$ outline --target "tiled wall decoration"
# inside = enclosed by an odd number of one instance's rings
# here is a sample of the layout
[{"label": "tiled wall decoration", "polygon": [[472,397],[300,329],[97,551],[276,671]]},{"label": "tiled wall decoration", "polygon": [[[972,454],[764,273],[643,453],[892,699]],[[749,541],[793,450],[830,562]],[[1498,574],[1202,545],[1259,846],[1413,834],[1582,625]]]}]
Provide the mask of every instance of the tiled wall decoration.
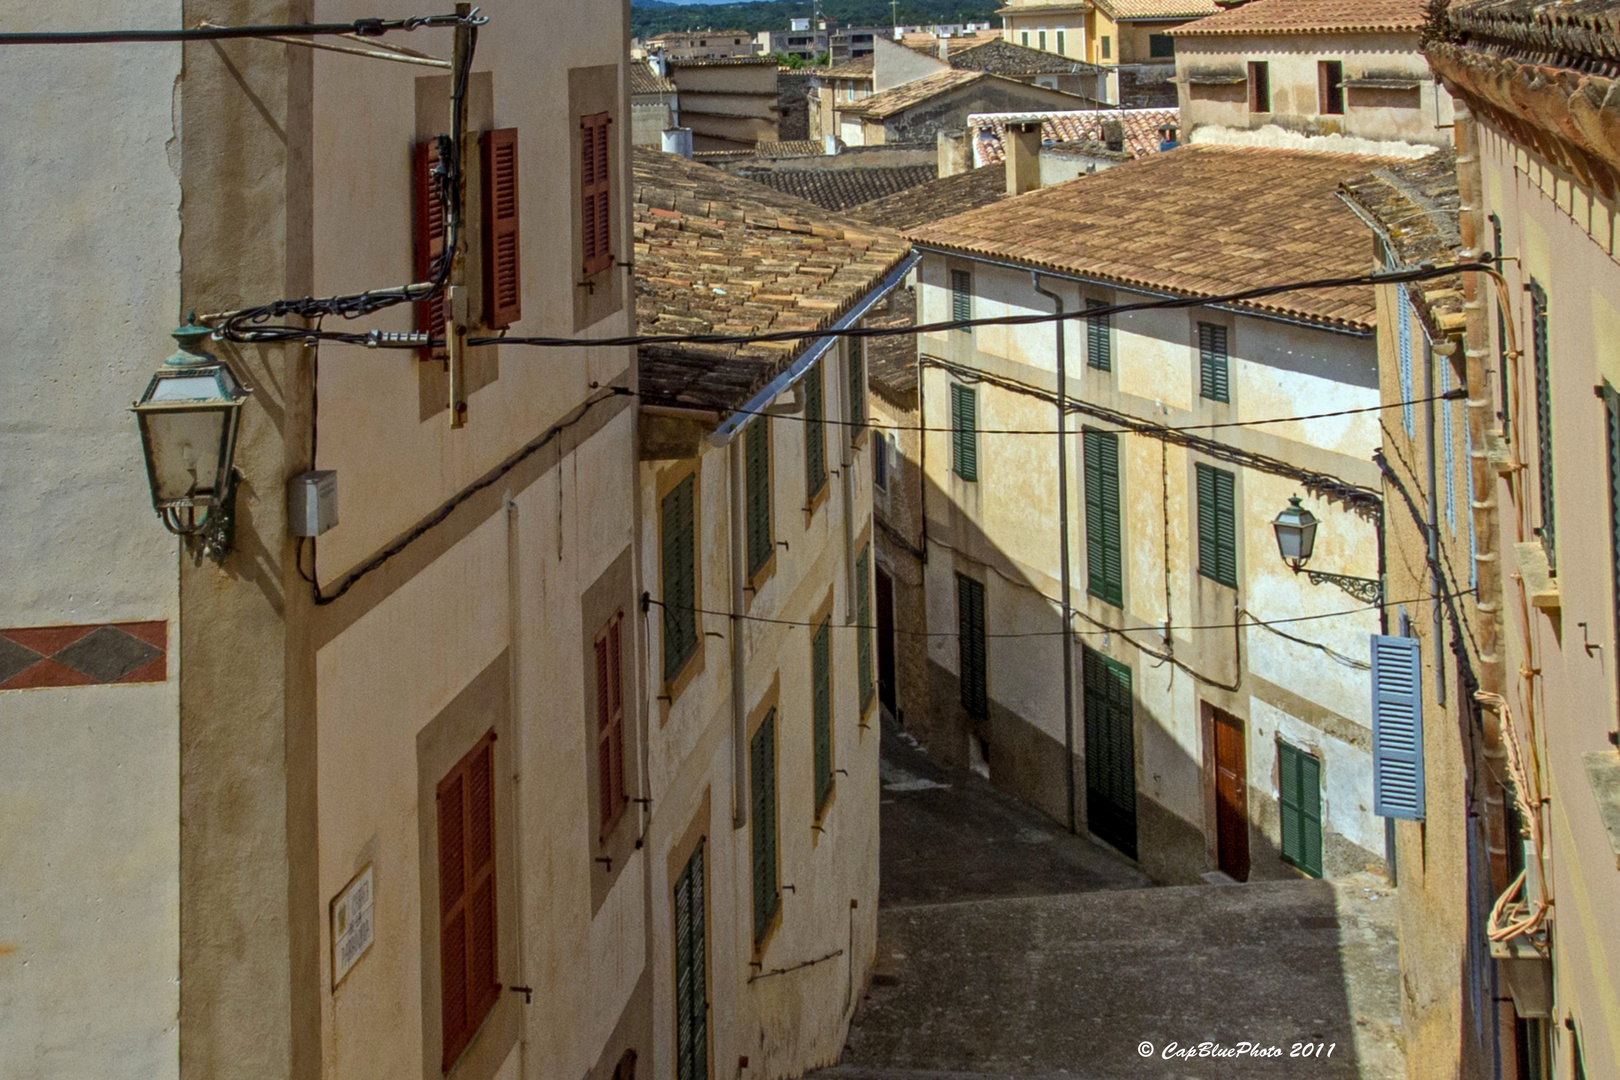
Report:
[{"label": "tiled wall decoration", "polygon": [[24,689],[167,681],[167,621],[140,622],[0,629],[0,691]]}]

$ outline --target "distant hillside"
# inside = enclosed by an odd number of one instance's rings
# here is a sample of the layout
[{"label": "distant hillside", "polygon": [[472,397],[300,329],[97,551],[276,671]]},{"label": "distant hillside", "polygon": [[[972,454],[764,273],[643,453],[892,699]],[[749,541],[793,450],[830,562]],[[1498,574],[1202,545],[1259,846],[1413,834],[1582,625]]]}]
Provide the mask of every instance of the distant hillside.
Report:
[{"label": "distant hillside", "polygon": [[[760,0],[738,3],[673,4],[662,0],[632,0],[632,32],[640,38],[673,31],[708,29],[741,29],[751,33],[768,29],[786,29],[792,19],[811,15],[810,0]],[[997,0],[901,0],[897,14],[902,25],[986,21],[999,26],[994,13],[1002,4]],[[894,16],[890,0],[822,0],[823,13],[845,26],[889,26]]]}]

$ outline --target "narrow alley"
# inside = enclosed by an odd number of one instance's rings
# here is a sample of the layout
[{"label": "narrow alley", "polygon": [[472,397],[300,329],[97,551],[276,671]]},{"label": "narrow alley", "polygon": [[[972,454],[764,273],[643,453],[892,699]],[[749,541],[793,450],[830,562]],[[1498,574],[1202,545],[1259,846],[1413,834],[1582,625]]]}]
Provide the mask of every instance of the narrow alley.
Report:
[{"label": "narrow alley", "polygon": [[[940,766],[909,735],[889,725],[882,744],[882,876],[877,975],[856,1013],[842,1062],[819,1076],[849,1080],[945,1080],[992,1076],[1109,1078],[1256,1077],[1404,1078],[1393,891],[1372,877],[1158,888],[1122,858],[1088,836],[1077,837],[969,773]],[[1233,1048],[1244,1042],[1281,1050],[1281,1057],[1183,1059],[1163,1054],[1209,1042]],[[1312,1058],[1290,1057],[1297,1043],[1312,1046]]]}]

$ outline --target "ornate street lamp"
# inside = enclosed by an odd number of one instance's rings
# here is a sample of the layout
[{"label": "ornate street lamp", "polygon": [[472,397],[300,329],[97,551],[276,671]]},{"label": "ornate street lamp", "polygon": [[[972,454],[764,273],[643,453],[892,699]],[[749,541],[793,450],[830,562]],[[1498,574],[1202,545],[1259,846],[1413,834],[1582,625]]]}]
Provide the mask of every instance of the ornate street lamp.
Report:
[{"label": "ornate street lamp", "polygon": [[1327,583],[1334,584],[1350,595],[1366,603],[1381,605],[1383,601],[1383,586],[1380,580],[1341,575],[1304,569],[1313,554],[1318,522],[1312,513],[1303,507],[1299,497],[1292,497],[1289,504],[1272,523],[1282,559],[1294,573],[1305,572],[1312,586]]},{"label": "ornate street lamp", "polygon": [[236,478],[233,462],[243,405],[252,390],[241,385],[228,365],[205,350],[205,344],[213,330],[196,325],[193,319],[172,333],[180,347],[155,374],[141,398],[132,408],[139,426],[154,508],[169,531],[187,538],[200,537],[204,553],[221,559],[231,546]]}]

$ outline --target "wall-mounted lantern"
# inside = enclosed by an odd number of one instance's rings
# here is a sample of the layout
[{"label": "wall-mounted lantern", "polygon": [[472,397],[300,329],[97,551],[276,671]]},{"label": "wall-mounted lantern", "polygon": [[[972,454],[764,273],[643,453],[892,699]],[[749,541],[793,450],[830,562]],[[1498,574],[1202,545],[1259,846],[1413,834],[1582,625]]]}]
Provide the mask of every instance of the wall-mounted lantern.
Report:
[{"label": "wall-mounted lantern", "polygon": [[243,406],[252,389],[240,385],[230,367],[204,348],[213,331],[192,321],[173,332],[179,349],[165,361],[133,408],[140,431],[154,509],[171,532],[189,538],[201,538],[204,553],[220,559],[231,547],[233,506],[237,475],[232,467]]},{"label": "wall-mounted lantern", "polygon": [[1369,604],[1379,605],[1383,604],[1383,586],[1380,580],[1347,576],[1305,569],[1314,551],[1318,521],[1310,511],[1302,506],[1300,497],[1291,497],[1289,506],[1282,511],[1272,523],[1281,558],[1295,574],[1305,572],[1311,584],[1332,583],[1357,599]]}]

